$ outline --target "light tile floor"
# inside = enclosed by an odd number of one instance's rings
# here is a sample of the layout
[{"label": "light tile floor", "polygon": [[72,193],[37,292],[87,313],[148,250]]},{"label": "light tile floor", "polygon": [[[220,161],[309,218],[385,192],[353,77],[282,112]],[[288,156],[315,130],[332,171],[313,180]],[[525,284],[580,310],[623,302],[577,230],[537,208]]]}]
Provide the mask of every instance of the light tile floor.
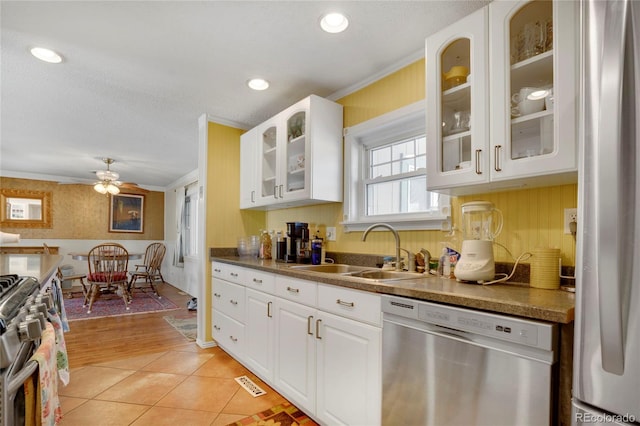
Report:
[{"label": "light tile floor", "polygon": [[[71,381],[67,387],[61,386],[59,390],[63,413],[61,426],[146,425],[160,426],[164,425],[213,426],[226,425],[284,402],[285,399],[219,348],[202,349],[195,345],[176,350],[87,366],[71,370]],[[245,374],[268,393],[255,399],[233,379]]]}]

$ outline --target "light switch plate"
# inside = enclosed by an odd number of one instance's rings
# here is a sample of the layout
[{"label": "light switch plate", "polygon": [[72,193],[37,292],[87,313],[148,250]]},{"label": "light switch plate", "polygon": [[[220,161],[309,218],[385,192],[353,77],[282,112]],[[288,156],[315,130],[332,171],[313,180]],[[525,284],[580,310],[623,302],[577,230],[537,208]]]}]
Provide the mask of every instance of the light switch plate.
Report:
[{"label": "light switch plate", "polygon": [[336,241],[336,227],[327,227],[326,230],[326,237],[327,241]]}]

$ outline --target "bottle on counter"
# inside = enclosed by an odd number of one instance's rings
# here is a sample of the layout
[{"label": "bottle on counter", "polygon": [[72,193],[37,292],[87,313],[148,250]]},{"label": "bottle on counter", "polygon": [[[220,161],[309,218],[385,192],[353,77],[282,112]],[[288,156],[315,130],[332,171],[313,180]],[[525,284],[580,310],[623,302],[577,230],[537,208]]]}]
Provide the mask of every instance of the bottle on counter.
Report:
[{"label": "bottle on counter", "polygon": [[320,265],[322,262],[323,243],[323,239],[319,237],[317,233],[311,243],[311,263],[314,265]]},{"label": "bottle on counter", "polygon": [[268,232],[269,231],[264,230],[261,237],[260,246],[260,259],[272,259],[272,242],[271,237]]},{"label": "bottle on counter", "polygon": [[451,272],[450,263],[450,259],[447,247],[443,247],[438,267],[438,276],[445,278],[450,278]]}]

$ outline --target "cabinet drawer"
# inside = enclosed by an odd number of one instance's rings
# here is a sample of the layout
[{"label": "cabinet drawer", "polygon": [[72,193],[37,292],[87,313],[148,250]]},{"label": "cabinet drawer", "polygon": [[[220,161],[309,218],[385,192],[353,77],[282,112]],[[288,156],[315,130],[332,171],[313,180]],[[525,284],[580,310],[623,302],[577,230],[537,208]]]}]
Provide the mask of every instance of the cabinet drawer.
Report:
[{"label": "cabinet drawer", "polygon": [[360,321],[376,325],[381,327],[381,299],[379,295],[346,288],[322,284],[318,284],[318,308],[322,310]]},{"label": "cabinet drawer", "polygon": [[244,346],[244,325],[227,316],[223,313],[215,309],[212,311],[212,337],[221,347],[238,358],[243,359],[244,354],[243,350]]},{"label": "cabinet drawer", "polygon": [[310,281],[280,276],[276,276],[276,295],[286,299],[310,306],[315,306],[317,302],[317,283]]},{"label": "cabinet drawer", "polygon": [[269,273],[252,269],[245,269],[244,274],[244,284],[248,287],[250,287],[263,292],[273,294],[275,290],[275,278],[274,274]]},{"label": "cabinet drawer", "polygon": [[212,262],[212,276],[226,280],[234,283],[243,284],[244,276],[245,269],[237,266],[219,262]]},{"label": "cabinet drawer", "polygon": [[244,324],[245,310],[245,287],[219,279],[213,277],[212,282],[212,304],[213,308],[222,312],[240,322]]}]

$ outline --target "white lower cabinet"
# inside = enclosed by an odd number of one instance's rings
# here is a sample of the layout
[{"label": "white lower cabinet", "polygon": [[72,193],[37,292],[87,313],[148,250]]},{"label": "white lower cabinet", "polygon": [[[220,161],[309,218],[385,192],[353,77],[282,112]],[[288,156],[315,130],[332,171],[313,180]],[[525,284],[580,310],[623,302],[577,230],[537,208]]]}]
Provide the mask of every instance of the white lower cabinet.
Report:
[{"label": "white lower cabinet", "polygon": [[213,329],[212,336],[217,343],[230,354],[240,361],[242,361],[244,357],[244,325],[219,311],[214,309],[212,315]]},{"label": "white lower cabinet", "polygon": [[316,367],[316,417],[324,423],[331,425],[378,425],[381,421],[381,328],[359,322],[320,311],[317,320],[321,325],[317,328]]},{"label": "white lower cabinet", "polygon": [[321,423],[327,425],[379,425],[381,421],[381,357],[382,321],[380,295],[273,274],[256,275],[256,270],[246,268],[237,275],[247,277],[244,302],[238,306],[228,302],[237,298],[238,290],[234,284],[217,279],[214,271],[213,336],[220,346],[295,405]]},{"label": "white lower cabinet", "polygon": [[275,333],[274,301],[276,297],[270,294],[265,293],[246,288],[246,307],[245,332],[246,340],[244,348],[245,350],[245,358],[247,367],[264,380],[268,382],[273,382],[274,378],[274,355]]},{"label": "white lower cabinet", "polygon": [[276,302],[275,317],[276,327],[275,340],[275,374],[274,387],[299,408],[313,415],[316,411],[316,345],[315,328],[316,309],[305,305],[278,298]]}]

